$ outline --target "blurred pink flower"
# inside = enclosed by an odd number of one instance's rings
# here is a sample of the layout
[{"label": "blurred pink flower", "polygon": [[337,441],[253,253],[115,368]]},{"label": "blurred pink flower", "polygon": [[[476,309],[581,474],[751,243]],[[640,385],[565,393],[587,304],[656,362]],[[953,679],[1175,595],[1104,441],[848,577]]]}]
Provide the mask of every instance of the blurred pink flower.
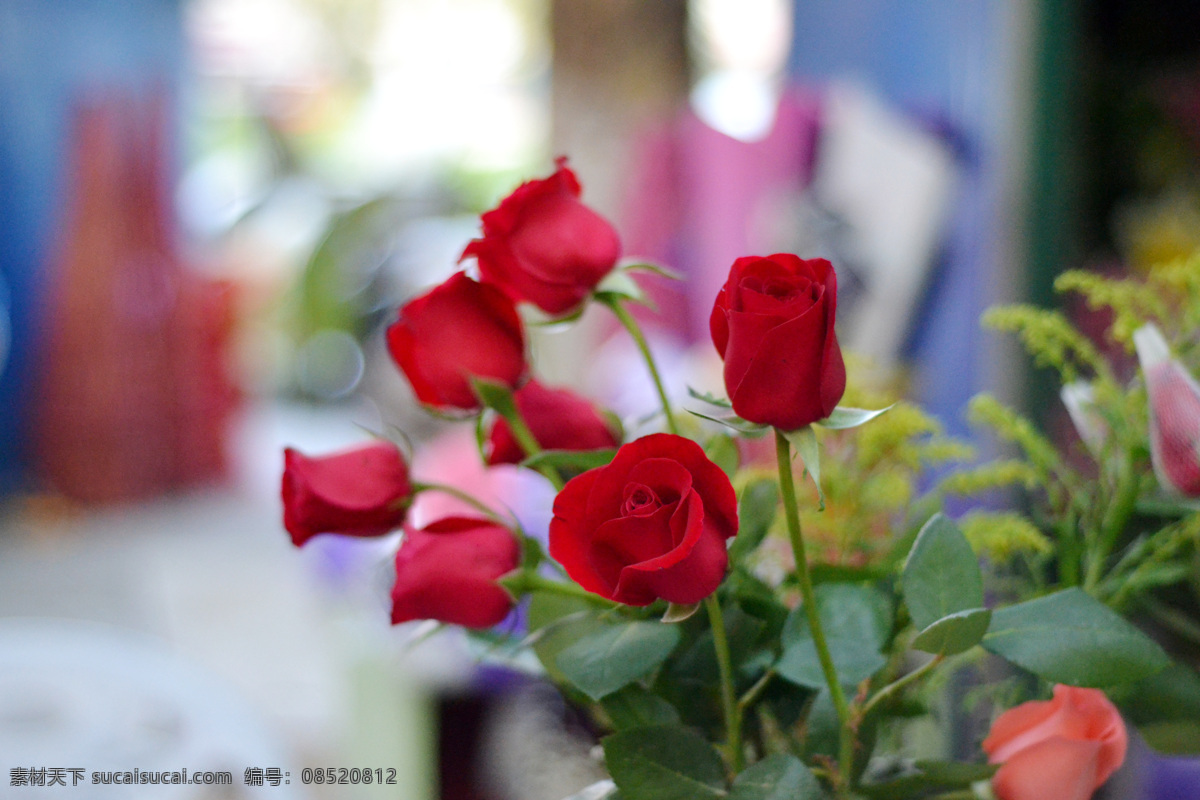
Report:
[{"label": "blurred pink flower", "polygon": [[1133,333],[1136,350],[1146,383],[1149,403],[1149,435],[1152,460],[1155,472],[1161,485],[1168,490],[1190,497],[1200,497],[1200,387],[1177,360],[1171,357],[1168,345],[1158,328],[1148,323]]}]

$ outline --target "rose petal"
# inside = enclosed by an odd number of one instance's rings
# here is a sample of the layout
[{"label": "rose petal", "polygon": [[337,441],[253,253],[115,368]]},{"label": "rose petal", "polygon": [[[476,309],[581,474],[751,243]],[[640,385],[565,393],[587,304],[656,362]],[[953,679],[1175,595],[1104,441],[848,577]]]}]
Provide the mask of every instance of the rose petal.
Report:
[{"label": "rose petal", "polygon": [[1099,742],[1053,737],[1021,751],[1006,762],[993,777],[992,784],[998,800],[1089,800],[1097,786],[1097,762],[1100,746]]}]

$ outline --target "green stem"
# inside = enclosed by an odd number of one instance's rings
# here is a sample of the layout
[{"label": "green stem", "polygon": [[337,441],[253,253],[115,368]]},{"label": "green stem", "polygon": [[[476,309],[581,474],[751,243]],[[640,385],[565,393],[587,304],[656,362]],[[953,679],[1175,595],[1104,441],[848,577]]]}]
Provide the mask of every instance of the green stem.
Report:
[{"label": "green stem", "polygon": [[1140,486],[1140,477],[1136,470],[1132,469],[1130,457],[1125,457],[1118,479],[1117,496],[1106,511],[1094,549],[1089,555],[1088,567],[1083,588],[1090,593],[1094,591],[1104,573],[1104,569],[1111,552],[1135,508]]},{"label": "green stem", "polygon": [[769,684],[776,674],[773,669],[768,669],[756,683],[739,699],[737,704],[740,713],[744,713],[747,709],[757,702]]},{"label": "green stem", "polygon": [[776,450],[780,487],[786,514],[787,525],[800,585],[803,605],[820,662],[840,724],[839,768],[842,787],[848,788],[852,768],[854,744],[854,733],[848,704],[836,672],[820,620],[813,586],[808,566],[800,523],[791,463],[790,444],[781,431],[775,430]]},{"label": "green stem", "polygon": [[526,572],[523,578],[521,586],[525,592],[543,591],[577,599],[581,599],[598,606],[605,608],[617,608],[619,604],[592,593],[573,583],[555,581],[534,573]]},{"label": "green stem", "polygon": [[930,660],[879,690],[862,708],[859,715],[861,719],[865,719],[878,704],[894,695],[907,686],[925,676],[943,662],[945,658],[941,653]]},{"label": "green stem", "polygon": [[647,366],[661,404],[669,431],[673,434],[679,435],[679,430],[671,410],[671,406],[654,359],[643,334],[636,321],[620,301],[615,299],[607,304],[634,340]]},{"label": "green stem", "polygon": [[735,692],[731,657],[721,607],[714,593],[704,600],[710,621],[721,679],[721,692],[723,708],[727,731],[727,738],[733,772],[740,773],[744,767],[744,757],[741,741],[741,716],[735,700]]},{"label": "green stem", "polygon": [[506,527],[515,527],[515,521],[504,517],[471,495],[455,487],[443,484],[423,483],[413,483],[413,493],[416,494],[425,491],[434,491],[449,495],[469,505],[482,513],[490,519]]},{"label": "green stem", "polygon": [[[518,444],[522,449],[527,457],[537,455],[542,449],[514,403],[512,403],[511,413],[502,414],[504,418],[508,423],[511,431]],[[535,465],[535,469],[547,478],[554,486],[557,491],[562,491],[564,484],[563,479],[555,468],[547,464]]]}]

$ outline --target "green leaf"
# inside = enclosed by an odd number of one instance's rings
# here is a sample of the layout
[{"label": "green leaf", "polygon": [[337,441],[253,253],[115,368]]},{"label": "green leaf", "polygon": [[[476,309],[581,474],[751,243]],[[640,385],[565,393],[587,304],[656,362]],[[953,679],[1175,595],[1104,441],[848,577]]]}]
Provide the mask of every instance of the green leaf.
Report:
[{"label": "green leaf", "polygon": [[651,306],[641,286],[625,270],[613,270],[598,284],[594,293],[597,300],[610,305],[627,300],[644,305]]},{"label": "green leaf", "polygon": [[617,732],[603,740],[606,767],[622,795],[629,800],[713,800],[726,797],[723,761],[707,740],[690,728],[675,726],[653,726]]},{"label": "green leaf", "polygon": [[700,603],[686,604],[682,604],[669,603],[668,608],[661,619],[662,623],[676,623],[684,621],[693,616],[700,607]]},{"label": "green leaf", "polygon": [[598,700],[640,678],[662,664],[679,642],[681,635],[678,627],[651,622],[634,622],[623,625],[611,626],[582,638],[559,653],[557,660],[558,667],[571,682],[594,700]]},{"label": "green leaf", "polygon": [[528,614],[528,624],[531,631],[532,649],[551,679],[559,683],[566,682],[566,677],[558,667],[557,660],[559,653],[587,635],[606,629],[606,625],[598,620],[596,608],[584,599],[565,596],[554,592],[539,591],[532,593]]},{"label": "green leaf", "polygon": [[779,504],[779,490],[777,482],[771,477],[751,483],[744,488],[739,499],[739,529],[729,549],[729,560],[735,564],[739,563],[757,548],[768,533],[777,513]]},{"label": "green leaf", "polygon": [[823,428],[833,430],[840,430],[858,427],[890,410],[896,404],[892,404],[882,409],[874,410],[867,410],[848,407],[836,407],[828,417],[813,423]]},{"label": "green leaf", "polygon": [[672,280],[681,281],[685,280],[685,276],[680,273],[658,264],[646,262],[634,262],[620,267],[621,270],[629,272],[647,272]]},{"label": "green leaf", "polygon": [[719,397],[708,392],[701,392],[688,385],[687,390],[688,395],[693,398],[712,405],[727,409],[732,409],[731,403],[727,398]]},{"label": "green leaf", "polygon": [[472,390],[485,407],[493,409],[503,417],[510,418],[518,414],[513,396],[513,391],[508,385],[488,379],[470,375],[469,379]]},{"label": "green leaf", "polygon": [[910,552],[903,571],[903,595],[914,625],[919,629],[924,629],[941,619],[962,611],[979,608],[984,605],[982,576],[977,559],[969,544],[955,523],[938,512],[923,526]]},{"label": "green leaf", "polygon": [[520,466],[535,469],[542,466],[547,466],[557,469],[562,469],[584,471],[609,464],[612,460],[616,453],[616,449],[608,448],[577,451],[561,450],[544,450],[526,458],[520,462]]},{"label": "green leaf", "polygon": [[982,642],[986,649],[1049,681],[1084,687],[1103,688],[1142,679],[1166,667],[1171,662],[1159,645],[1110,609],[1078,588],[1072,588],[994,611],[989,630]]},{"label": "green leaf", "polygon": [[740,456],[736,442],[730,435],[719,433],[709,438],[704,447],[705,453],[709,459],[718,465],[731,478],[736,472],[739,466]]},{"label": "green leaf", "polygon": [[911,646],[915,649],[934,654],[952,655],[963,652],[980,643],[987,631],[990,623],[992,612],[985,608],[976,608],[954,613],[938,620],[925,628],[913,639]]},{"label": "green leaf", "polygon": [[946,762],[918,761],[912,764],[909,773],[889,781],[875,784],[862,784],[857,788],[860,793],[874,800],[907,800],[913,797],[926,795],[931,792],[958,789],[965,789],[975,782],[989,779],[998,770],[999,765]]},{"label": "green leaf", "polygon": [[776,754],[765,758],[736,776],[728,800],[819,800],[824,797],[819,781],[799,759],[789,754]]},{"label": "green leaf", "polygon": [[820,480],[819,447],[812,425],[810,425],[791,431],[783,432],[783,434],[796,450],[803,462],[805,470],[811,476],[818,493],[818,510],[824,511],[825,499]]},{"label": "green leaf", "polygon": [[662,698],[637,684],[632,684],[602,699],[601,704],[615,728],[619,730],[660,725],[678,725],[680,721],[679,714],[675,707]]},{"label": "green leaf", "polygon": [[1173,664],[1151,676],[1135,683],[1114,694],[1113,698],[1132,721],[1140,725],[1144,723],[1183,719],[1200,720],[1200,676],[1194,669],[1178,663]]},{"label": "green leaf", "polygon": [[717,423],[736,431],[746,436],[754,437],[763,435],[769,431],[770,427],[749,422],[734,414],[725,414],[718,416],[711,415],[691,409],[685,408],[684,410],[693,415],[706,420]]},{"label": "green leaf", "polygon": [[[855,685],[870,677],[887,663],[880,651],[889,638],[891,613],[887,599],[872,588],[850,584],[831,583],[816,587],[818,613],[834,665],[840,681],[845,685]],[[782,634],[783,653],[776,665],[776,671],[784,678],[795,684],[818,689],[827,685],[803,607],[798,607],[791,612]]]}]

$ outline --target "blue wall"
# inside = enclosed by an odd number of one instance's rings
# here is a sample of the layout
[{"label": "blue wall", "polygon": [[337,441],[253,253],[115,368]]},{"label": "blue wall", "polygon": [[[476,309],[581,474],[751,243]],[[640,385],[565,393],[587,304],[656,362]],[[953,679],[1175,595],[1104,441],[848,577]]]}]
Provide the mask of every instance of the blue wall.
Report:
[{"label": "blue wall", "polygon": [[803,84],[820,84],[832,78],[856,78],[895,106],[935,125],[951,135],[962,156],[963,178],[943,253],[909,343],[919,399],[955,434],[966,435],[969,431],[961,411],[973,394],[993,387],[999,376],[991,374],[985,334],[978,325],[981,312],[993,302],[989,291],[1000,269],[996,226],[1002,217],[1002,138],[1009,129],[1013,70],[1011,8],[994,0],[798,0],[795,4],[795,40],[790,62],[792,77]]},{"label": "blue wall", "polygon": [[156,87],[175,91],[182,75],[185,46],[181,22],[182,0],[3,0],[0,4],[0,320],[7,315],[12,338],[6,359],[0,346],[0,491],[20,485],[26,476],[29,408],[46,261],[52,256],[51,240],[62,211],[66,138],[72,105],[93,92],[119,90],[133,95]]}]

